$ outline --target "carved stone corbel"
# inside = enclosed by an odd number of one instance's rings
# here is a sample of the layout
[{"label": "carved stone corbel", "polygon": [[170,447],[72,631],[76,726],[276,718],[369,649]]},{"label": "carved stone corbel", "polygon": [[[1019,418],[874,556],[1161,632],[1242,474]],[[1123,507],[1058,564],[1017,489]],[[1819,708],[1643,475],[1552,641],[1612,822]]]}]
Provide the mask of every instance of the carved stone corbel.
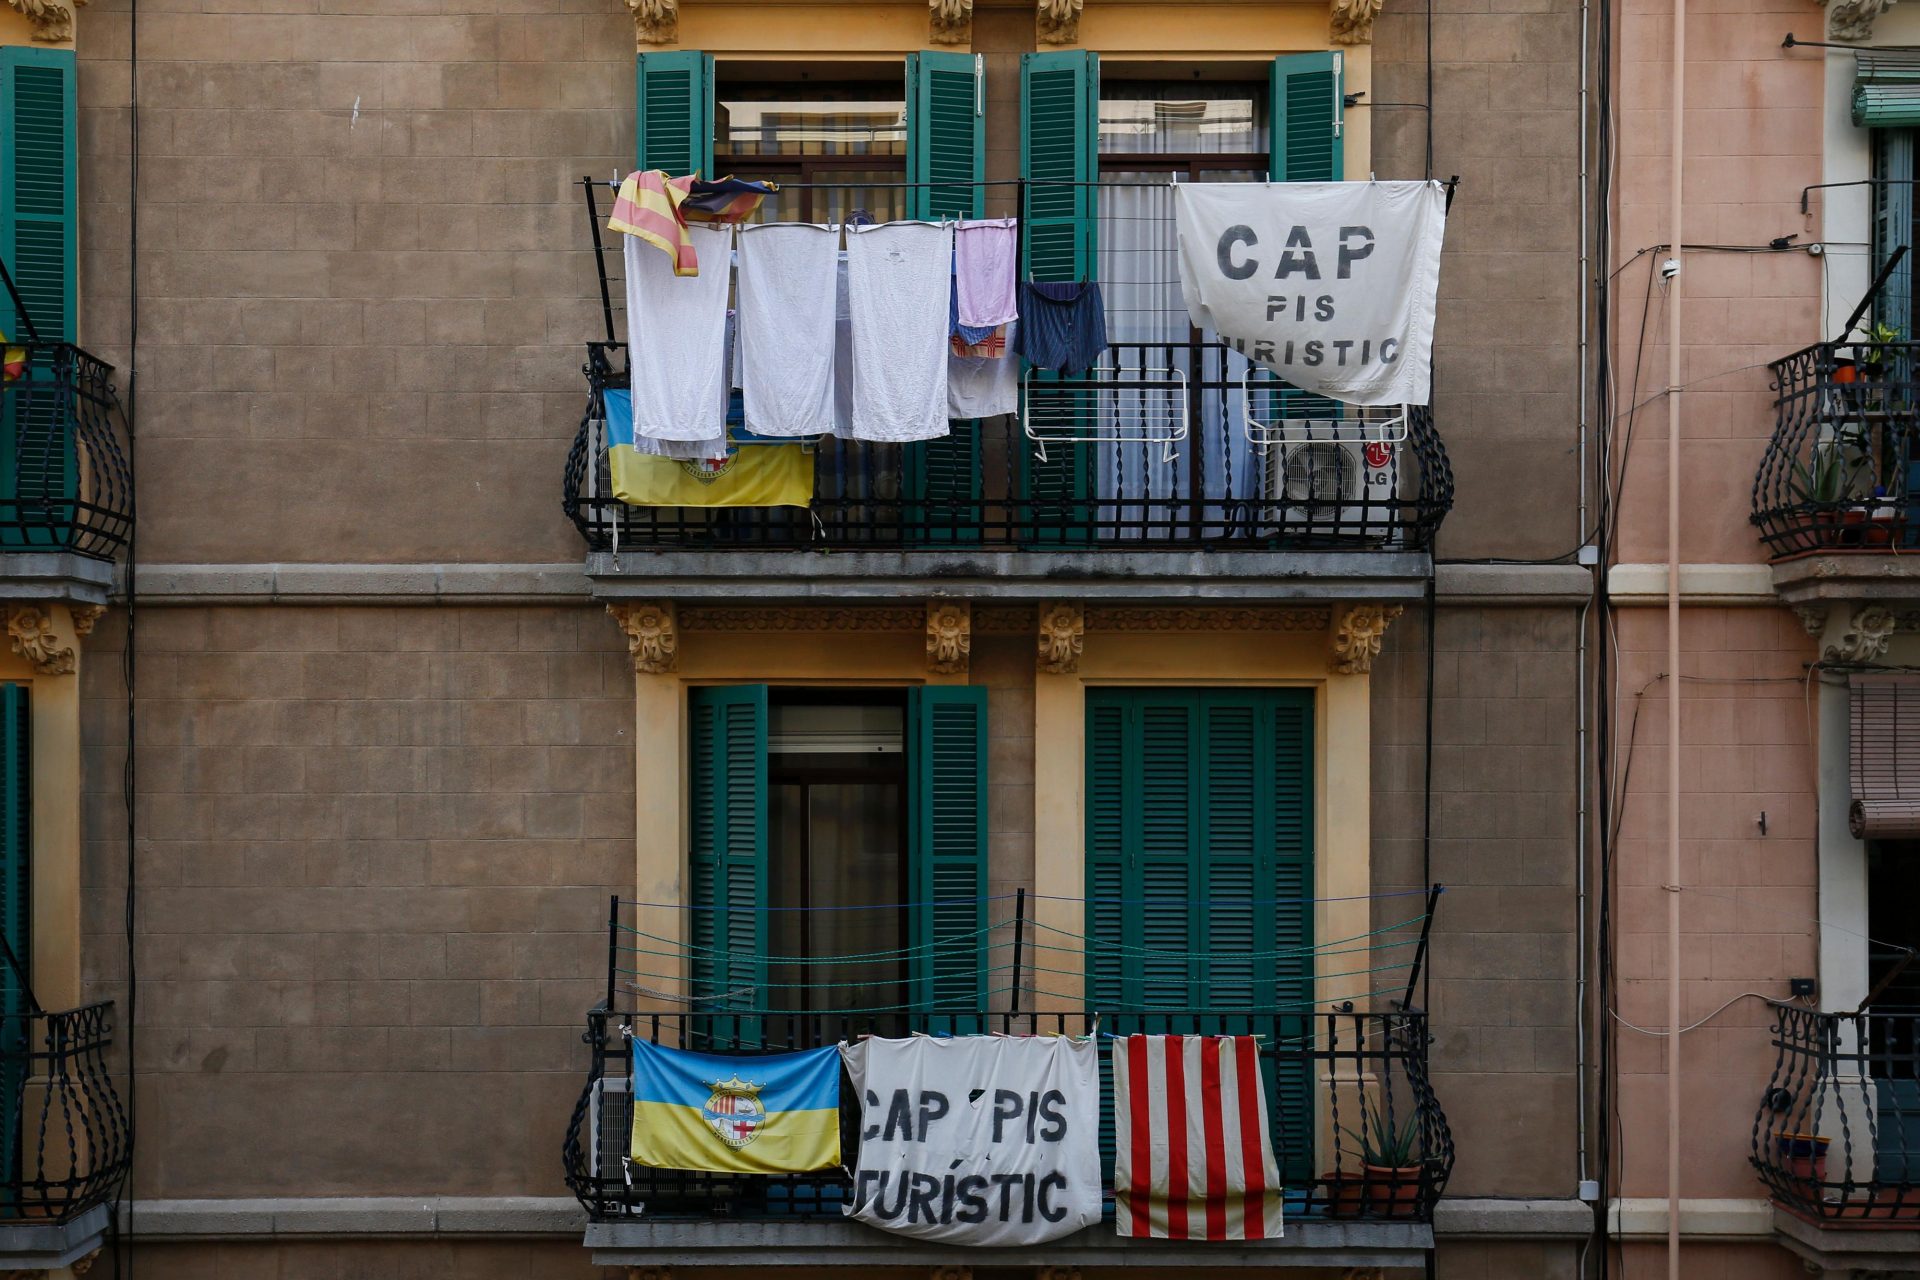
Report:
[{"label": "carved stone corbel", "polygon": [[1885,653],[1898,624],[1898,619],[1893,611],[1881,605],[1865,605],[1855,610],[1846,623],[1837,643],[1828,645],[1822,655],[1825,661],[1848,663],[1871,662]]},{"label": "carved stone corbel", "polygon": [[939,674],[956,674],[968,671],[970,655],[971,609],[967,602],[940,601],[928,603],[926,617],[926,651],[929,672]]},{"label": "carved stone corbel", "polygon": [[87,3],[87,0],[5,0],[7,5],[27,18],[32,25],[32,39],[37,42],[56,44],[71,42],[74,36],[75,11],[78,6]]},{"label": "carved stone corbel", "polygon": [[929,1272],[929,1280],[973,1280],[973,1271],[970,1265],[942,1264],[931,1268]]},{"label": "carved stone corbel", "polygon": [[45,675],[73,674],[76,669],[76,654],[73,647],[61,644],[48,614],[36,606],[14,605],[7,608],[7,630],[13,652],[32,663],[36,672]]},{"label": "carved stone corbel", "polygon": [[105,605],[72,605],[69,609],[76,636],[83,639],[90,636],[97,622],[105,613]]},{"label": "carved stone corbel", "polygon": [[933,45],[970,45],[972,40],[971,25],[973,10],[973,0],[929,0],[929,38]]},{"label": "carved stone corbel", "polygon": [[1383,638],[1390,623],[1404,613],[1404,605],[1359,604],[1348,608],[1340,617],[1333,630],[1329,669],[1336,674],[1364,674],[1370,672],[1373,661],[1381,651]]},{"label": "carved stone corbel", "polygon": [[1082,1270],[1076,1266],[1055,1264],[1041,1267],[1036,1274],[1036,1280],[1082,1280]]},{"label": "carved stone corbel", "polygon": [[678,41],[679,0],[625,0],[634,19],[636,42],[638,46],[670,44]]},{"label": "carved stone corbel", "polygon": [[1383,0],[1333,0],[1330,12],[1330,34],[1332,43],[1340,45],[1360,45],[1372,43],[1375,20],[1382,7]]},{"label": "carved stone corbel", "polygon": [[627,1269],[627,1280],[672,1280],[672,1270],[670,1266],[652,1265],[646,1266],[632,1266]]},{"label": "carved stone corbel", "polygon": [[1040,606],[1038,627],[1037,656],[1039,670],[1049,674],[1071,674],[1078,671],[1084,645],[1085,617],[1083,606],[1071,603],[1058,602]]},{"label": "carved stone corbel", "polygon": [[608,604],[607,609],[626,636],[636,674],[662,674],[674,671],[677,665],[678,631],[673,603],[669,602],[617,602]]},{"label": "carved stone corbel", "polygon": [[1872,38],[1874,23],[1880,14],[1892,7],[1896,0],[1845,0],[1828,8],[1829,31],[1834,40],[1863,41]]},{"label": "carved stone corbel", "polygon": [[1828,617],[1828,607],[1823,604],[1801,604],[1794,606],[1794,611],[1801,623],[1807,635],[1817,639],[1823,635]]},{"label": "carved stone corbel", "polygon": [[1055,45],[1077,44],[1080,40],[1079,24],[1085,0],[1037,0],[1036,38],[1040,44]]}]

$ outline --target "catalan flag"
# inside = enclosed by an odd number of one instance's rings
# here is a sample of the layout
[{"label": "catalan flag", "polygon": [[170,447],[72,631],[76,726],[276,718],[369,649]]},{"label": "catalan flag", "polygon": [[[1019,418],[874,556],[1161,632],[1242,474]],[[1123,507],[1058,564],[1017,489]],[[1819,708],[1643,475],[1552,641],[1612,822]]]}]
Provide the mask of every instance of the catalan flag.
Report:
[{"label": "catalan flag", "polygon": [[637,1038],[632,1041],[633,1126],[629,1156],[634,1163],[650,1167],[744,1174],[777,1174],[831,1167],[840,1164],[839,1113],[840,1055],[836,1046],[788,1054],[753,1057],[711,1055],[666,1048]]}]

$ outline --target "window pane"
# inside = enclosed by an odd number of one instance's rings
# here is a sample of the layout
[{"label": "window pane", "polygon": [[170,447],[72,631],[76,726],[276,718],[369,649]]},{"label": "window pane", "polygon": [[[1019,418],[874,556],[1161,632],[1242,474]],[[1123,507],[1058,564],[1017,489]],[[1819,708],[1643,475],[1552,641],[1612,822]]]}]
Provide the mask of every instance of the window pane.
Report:
[{"label": "window pane", "polygon": [[1104,154],[1185,154],[1260,153],[1268,149],[1265,87],[1236,84],[1158,84],[1150,82],[1119,82],[1102,85],[1099,113],[1099,151]]},{"label": "window pane", "polygon": [[877,86],[829,87],[803,86],[765,86],[732,90],[719,102],[715,156],[797,156],[904,155],[906,150],[905,99],[876,92]]}]

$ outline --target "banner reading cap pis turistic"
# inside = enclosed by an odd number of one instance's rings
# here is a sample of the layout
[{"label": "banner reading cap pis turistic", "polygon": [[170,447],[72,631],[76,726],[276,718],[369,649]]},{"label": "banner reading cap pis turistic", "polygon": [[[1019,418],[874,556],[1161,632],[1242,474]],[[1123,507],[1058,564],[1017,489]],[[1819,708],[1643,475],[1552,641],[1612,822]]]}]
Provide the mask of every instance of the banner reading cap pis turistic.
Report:
[{"label": "banner reading cap pis turistic", "polygon": [[1446,207],[1445,189],[1439,182],[1181,183],[1174,187],[1181,284],[1192,322],[1302,389],[1356,405],[1427,404],[1430,398],[1431,355]]},{"label": "banner reading cap pis turistic", "polygon": [[849,1216],[877,1227],[929,1240],[980,1246],[1034,1245],[1068,1235],[1100,1221],[1103,1188],[1098,1143],[1099,1083],[1096,1045],[1089,1038],[960,1036],[951,1038],[870,1039],[842,1046],[842,1054],[861,1106],[861,1138]]}]

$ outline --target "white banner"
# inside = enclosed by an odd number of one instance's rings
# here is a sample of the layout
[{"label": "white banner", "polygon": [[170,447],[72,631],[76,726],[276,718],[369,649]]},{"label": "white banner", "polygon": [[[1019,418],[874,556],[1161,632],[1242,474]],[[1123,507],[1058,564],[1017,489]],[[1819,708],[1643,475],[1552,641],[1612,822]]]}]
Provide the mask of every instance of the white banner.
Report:
[{"label": "white banner", "polygon": [[861,1136],[851,1217],[879,1228],[927,1239],[971,1245],[1032,1245],[1060,1238],[1099,1222],[1103,1190],[1098,1145],[1099,1088],[1096,1046],[1090,1038],[965,1036],[949,1038],[870,1039],[840,1048],[861,1106]]},{"label": "white banner", "polygon": [[1177,184],[1174,189],[1182,293],[1193,323],[1305,390],[1357,405],[1427,404],[1430,398],[1431,353],[1445,215],[1445,192],[1440,182],[1403,182]]}]

